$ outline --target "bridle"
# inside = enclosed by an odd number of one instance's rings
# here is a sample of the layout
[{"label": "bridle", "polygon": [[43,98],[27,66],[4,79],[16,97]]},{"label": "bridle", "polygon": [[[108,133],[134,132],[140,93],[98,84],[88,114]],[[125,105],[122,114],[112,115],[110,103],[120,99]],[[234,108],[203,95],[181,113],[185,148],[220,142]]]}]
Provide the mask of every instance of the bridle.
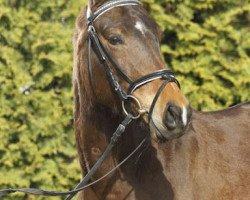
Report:
[{"label": "bridle", "polygon": [[[122,107],[126,117],[120,124],[112,136],[109,144],[100,158],[77,186],[73,190],[65,192],[55,191],[47,191],[34,188],[8,189],[0,190],[0,197],[15,192],[21,192],[38,195],[53,196],[68,195],[65,200],[71,199],[78,192],[100,181],[120,167],[124,163],[138,151],[147,139],[143,139],[139,145],[121,162],[104,176],[93,182],[88,184],[90,179],[102,163],[110,153],[113,147],[119,138],[131,121],[138,118],[147,113],[149,118],[157,129],[159,131],[153,120],[152,115],[155,105],[161,93],[168,83],[175,82],[180,87],[179,83],[171,70],[160,70],[146,75],[136,80],[133,80],[125,74],[119,66],[112,59],[102,44],[94,27],[94,21],[105,12],[115,7],[134,5],[135,6],[141,3],[137,0],[110,0],[97,9],[92,15],[88,7],[88,25],[87,23],[89,37],[88,38],[88,71],[91,88],[95,93],[95,88],[93,80],[91,57],[91,50],[93,49],[104,68],[105,73],[110,84],[114,91],[119,97],[122,103]],[[154,98],[148,111],[143,109],[138,99],[133,95],[134,91],[146,84],[158,79],[164,80],[162,84],[159,88]],[[127,101],[134,101],[138,106],[138,113],[134,115],[126,110],[125,103]],[[118,74],[130,85],[126,91],[122,88],[113,73],[112,66]],[[112,67],[108,66],[111,62]]]},{"label": "bridle", "polygon": [[[102,64],[106,75],[109,82],[114,92],[118,95],[120,99],[123,103],[128,100],[134,100],[139,107],[137,116],[131,116],[134,118],[138,118],[147,111],[150,120],[152,117],[152,113],[156,103],[161,93],[167,84],[171,82],[175,82],[179,87],[181,86],[175,77],[172,71],[167,69],[156,71],[147,75],[143,76],[136,80],[132,80],[121,68],[112,58],[101,42],[94,26],[94,21],[104,13],[109,10],[115,7],[125,6],[132,5],[140,5],[140,2],[137,0],[112,0],[102,5],[100,8],[98,8],[91,16],[87,16],[88,24],[87,22],[88,30],[88,70],[90,85],[95,94],[95,85],[93,79],[91,56],[91,50],[94,50],[99,60]],[[139,101],[133,94],[137,89],[157,79],[162,79],[164,81],[156,93],[156,94],[148,111],[141,108]],[[124,90],[116,79],[112,70],[112,67],[129,85],[127,91]],[[126,113],[125,107],[123,106],[123,111]],[[109,65],[111,62],[112,66]]]}]

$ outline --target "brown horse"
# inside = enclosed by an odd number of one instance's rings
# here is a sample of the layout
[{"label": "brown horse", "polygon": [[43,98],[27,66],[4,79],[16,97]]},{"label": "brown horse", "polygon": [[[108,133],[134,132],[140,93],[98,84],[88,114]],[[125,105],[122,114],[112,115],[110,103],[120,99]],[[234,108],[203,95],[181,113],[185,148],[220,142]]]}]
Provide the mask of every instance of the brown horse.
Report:
[{"label": "brown horse", "polygon": [[[249,104],[242,105],[221,112],[205,113],[194,112],[190,123],[191,113],[188,101],[181,92],[176,81],[167,82],[163,79],[158,78],[140,86],[132,91],[132,95],[139,101],[146,113],[139,119],[133,122],[122,136],[112,153],[91,179],[96,180],[120,162],[146,137],[147,141],[141,149],[117,171],[92,187],[80,193],[79,198],[87,200],[104,199],[128,200],[135,199],[139,200],[196,199],[247,199],[249,189],[249,149],[248,145],[249,133],[249,118],[250,108]],[[78,152],[83,175],[87,173],[101,155],[108,144],[112,133],[123,118],[124,114],[119,97],[114,91],[105,73],[105,67],[96,49],[91,48],[92,55],[88,50],[88,23],[87,19],[93,12],[101,7],[106,1],[90,1],[88,9],[84,9],[78,17],[74,39],[74,67],[73,78],[75,102],[75,129]],[[121,6],[115,6],[107,9],[96,17],[93,24],[100,40],[102,46],[109,55],[108,64],[122,88],[128,89],[130,85],[126,79],[136,80],[155,71],[163,70],[165,66],[160,53],[160,32],[158,27],[141,6],[136,4],[125,3]],[[150,118],[147,116],[154,103]],[[132,112],[136,112],[136,107],[132,105]],[[117,72],[116,66],[119,66],[120,73]]]}]

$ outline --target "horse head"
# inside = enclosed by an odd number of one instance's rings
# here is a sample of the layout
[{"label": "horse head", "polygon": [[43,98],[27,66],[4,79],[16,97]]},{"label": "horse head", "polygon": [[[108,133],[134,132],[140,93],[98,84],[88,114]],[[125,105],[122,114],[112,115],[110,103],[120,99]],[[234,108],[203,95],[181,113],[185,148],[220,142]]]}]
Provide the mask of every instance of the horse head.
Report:
[{"label": "horse head", "polygon": [[[99,104],[103,105],[113,110],[114,113],[123,114],[123,111],[135,113],[141,112],[144,123],[148,124],[152,133],[153,138],[163,140],[176,138],[182,135],[190,120],[191,110],[188,101],[181,91],[178,82],[171,71],[167,70],[161,53],[160,46],[161,32],[157,24],[150,18],[145,9],[135,1],[123,1],[119,4],[112,4],[112,1],[106,2],[102,0],[91,0],[89,4],[88,8],[79,15],[77,22],[77,28],[74,39],[75,55],[74,80],[77,95],[85,90],[85,96],[83,99],[89,99],[88,104],[93,106]],[[129,108],[120,106],[122,101],[130,104]]]}]

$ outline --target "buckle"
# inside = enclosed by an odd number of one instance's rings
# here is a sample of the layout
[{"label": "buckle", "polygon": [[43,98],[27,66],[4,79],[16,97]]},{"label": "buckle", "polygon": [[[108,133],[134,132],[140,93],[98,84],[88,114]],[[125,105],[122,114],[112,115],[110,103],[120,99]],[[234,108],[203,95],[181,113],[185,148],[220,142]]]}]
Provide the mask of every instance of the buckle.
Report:
[{"label": "buckle", "polygon": [[[131,95],[127,95],[125,100],[122,101],[122,108],[126,116],[131,115],[132,120],[133,119],[137,119],[142,115],[148,112],[146,111],[148,110],[143,109],[140,102],[135,96]],[[136,115],[132,114],[134,113],[129,113],[126,109],[125,105],[126,101],[128,101],[131,100],[135,102],[138,107],[138,114]]]}]

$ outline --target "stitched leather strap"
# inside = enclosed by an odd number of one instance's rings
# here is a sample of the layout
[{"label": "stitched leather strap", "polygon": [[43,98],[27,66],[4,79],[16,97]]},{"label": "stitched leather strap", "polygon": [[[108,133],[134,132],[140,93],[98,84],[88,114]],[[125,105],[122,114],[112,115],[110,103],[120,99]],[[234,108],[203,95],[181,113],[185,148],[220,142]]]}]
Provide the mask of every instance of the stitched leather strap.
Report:
[{"label": "stitched leather strap", "polygon": [[[32,194],[37,195],[50,196],[54,196],[69,195],[69,196],[65,198],[68,200],[72,198],[76,193],[86,188],[87,187],[85,187],[90,179],[103,162],[108,156],[110,153],[113,147],[116,143],[120,137],[123,132],[125,131],[126,127],[130,124],[133,119],[131,115],[130,114],[126,116],[126,117],[119,125],[115,132],[113,134],[111,138],[111,140],[109,144],[102,155],[91,169],[83,179],[76,187],[74,190],[68,191],[67,192],[53,191],[44,190],[33,188],[28,188],[12,189],[12,188],[0,190],[0,197],[7,195],[11,193],[20,192]],[[102,177],[105,178],[106,176]],[[133,153],[132,151],[133,155],[135,152]]]},{"label": "stitched leather strap", "polygon": [[104,4],[95,11],[88,19],[88,23],[93,23],[94,20],[99,16],[108,10],[115,7],[129,5],[140,5],[140,1],[136,0],[112,0]]}]

